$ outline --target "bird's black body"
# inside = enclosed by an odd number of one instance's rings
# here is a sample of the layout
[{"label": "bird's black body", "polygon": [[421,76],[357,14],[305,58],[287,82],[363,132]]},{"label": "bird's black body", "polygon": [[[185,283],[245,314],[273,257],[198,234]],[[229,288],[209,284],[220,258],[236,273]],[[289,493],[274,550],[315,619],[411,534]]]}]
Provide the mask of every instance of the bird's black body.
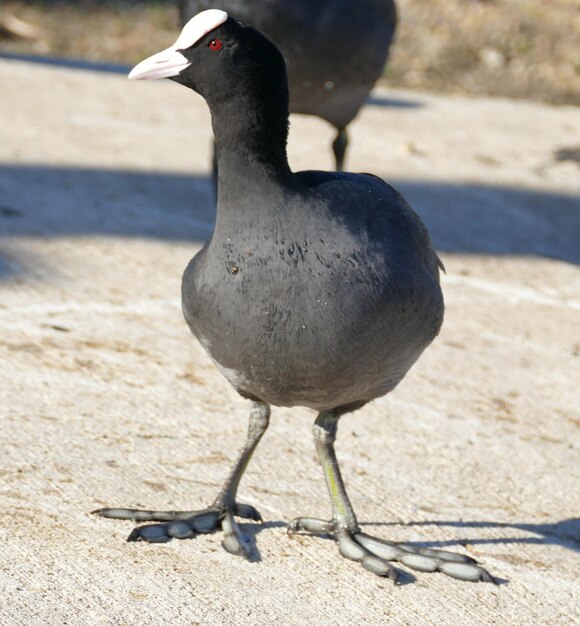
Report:
[{"label": "bird's black body", "polygon": [[[342,132],[356,116],[366,100],[370,91],[383,71],[397,26],[397,13],[394,0],[258,0],[223,0],[219,3],[209,0],[179,0],[182,25],[201,10],[217,7],[258,29],[279,47],[287,62],[291,112],[319,116]],[[335,147],[338,167],[342,165],[343,152],[346,147],[346,135],[342,134]]]},{"label": "bird's black body", "polygon": [[[191,51],[191,59],[202,53],[203,59],[196,62],[194,86],[209,102],[216,139],[219,169],[218,214],[214,234],[202,252],[192,261],[183,278],[183,310],[190,328],[231,383],[242,395],[270,404],[288,406],[301,405],[323,411],[361,405],[392,390],[439,331],[444,307],[438,279],[438,262],[423,224],[401,196],[381,179],[365,174],[310,172],[291,173],[285,155],[288,113],[283,61],[275,47],[252,28],[241,26],[231,19],[214,33],[226,46],[214,79],[214,57],[201,45]],[[230,74],[238,76],[233,87],[227,87]],[[230,30],[236,44],[226,47]],[[187,84],[186,72],[175,80]]]},{"label": "bird's black body", "polygon": [[183,309],[191,329],[232,384],[242,395],[271,404],[287,406],[301,405],[320,410],[338,409],[361,405],[392,390],[438,332],[444,310],[438,282],[437,260],[420,221],[396,191],[381,181],[370,176],[304,172],[295,176],[292,188],[271,194],[264,208],[235,203],[227,209],[233,219],[219,220],[213,238],[188,267],[183,280]]},{"label": "bird's black body", "polygon": [[161,542],[222,528],[226,551],[250,557],[234,516],[261,519],[254,507],[236,502],[239,480],[269,423],[270,405],[307,406],[320,412],[314,426],[314,439],[331,498],[333,515],[330,521],[301,516],[289,523],[288,532],[332,533],[343,556],[358,561],[371,572],[397,580],[397,573],[388,561],[396,560],[420,571],[441,571],[461,580],[492,581],[491,576],[465,555],[386,541],[361,533],[343,482],[333,448],[339,417],[392,390],[440,330],[444,305],[439,284],[439,262],[422,222],[394,189],[373,175],[311,171],[292,173],[286,158],[288,95],[284,60],[275,46],[261,34],[216,10],[193,17],[174,46],[140,63],[129,75],[135,78],[169,77],[199,92],[209,105],[216,142],[219,174],[217,218],[213,237],[188,265],[182,282],[183,310],[189,326],[229,381],[242,395],[254,401],[246,443],[212,506],[200,511],[169,512],[128,509],[102,509],[96,512],[106,517],[162,522],[135,528],[128,539]]}]

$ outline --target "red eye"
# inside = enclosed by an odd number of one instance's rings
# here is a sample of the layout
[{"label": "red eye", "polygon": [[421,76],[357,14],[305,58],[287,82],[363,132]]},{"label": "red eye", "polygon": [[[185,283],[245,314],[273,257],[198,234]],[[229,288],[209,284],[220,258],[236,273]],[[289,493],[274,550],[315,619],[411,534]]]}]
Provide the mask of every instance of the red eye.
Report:
[{"label": "red eye", "polygon": [[213,51],[217,51],[221,50],[223,46],[221,41],[218,39],[213,39],[209,44],[209,48]]}]

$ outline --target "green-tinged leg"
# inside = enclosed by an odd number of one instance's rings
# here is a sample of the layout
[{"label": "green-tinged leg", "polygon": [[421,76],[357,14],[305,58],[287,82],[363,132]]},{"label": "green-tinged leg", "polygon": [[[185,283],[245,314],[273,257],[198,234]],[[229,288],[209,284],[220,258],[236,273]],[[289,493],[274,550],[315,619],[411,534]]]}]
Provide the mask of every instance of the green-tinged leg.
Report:
[{"label": "green-tinged leg", "polygon": [[192,537],[200,533],[211,533],[221,528],[225,535],[222,545],[228,552],[249,558],[249,550],[244,544],[234,516],[261,521],[261,516],[253,506],[236,502],[238,486],[252,455],[269,424],[270,406],[260,403],[255,403],[251,411],[248,433],[243,449],[212,506],[198,511],[152,511],[132,509],[112,508],[99,509],[93,513],[103,517],[137,521],[154,521],[162,523],[136,527],[128,537],[128,541],[146,541],[152,543],[168,542],[173,538],[183,539]]},{"label": "green-tinged leg", "polygon": [[361,533],[344,485],[334,450],[334,445],[339,417],[332,413],[319,413],[313,429],[316,449],[320,460],[330,496],[333,515],[331,522],[305,517],[297,518],[290,523],[287,531],[291,534],[301,530],[315,534],[330,533],[335,536],[342,556],[359,562],[367,569],[378,575],[390,578],[396,582],[398,577],[397,570],[390,565],[389,561],[396,561],[418,571],[439,571],[461,580],[495,582],[486,570],[478,566],[474,560],[469,557],[454,553],[426,548],[418,548],[401,543],[390,542]]}]

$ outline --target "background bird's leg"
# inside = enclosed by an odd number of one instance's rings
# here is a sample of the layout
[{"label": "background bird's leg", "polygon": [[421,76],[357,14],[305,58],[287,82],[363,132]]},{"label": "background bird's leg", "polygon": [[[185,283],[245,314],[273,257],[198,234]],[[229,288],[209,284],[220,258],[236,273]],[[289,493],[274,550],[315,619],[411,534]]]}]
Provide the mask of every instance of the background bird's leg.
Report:
[{"label": "background bird's leg", "polygon": [[340,128],[334,141],[332,145],[333,152],[335,157],[336,169],[338,171],[342,171],[344,167],[344,163],[346,150],[348,145],[348,135],[345,128]]},{"label": "background bird's leg", "polygon": [[95,514],[108,518],[161,523],[136,527],[128,537],[128,541],[146,541],[152,543],[168,542],[173,538],[183,539],[192,537],[199,533],[211,533],[221,527],[224,534],[222,545],[228,552],[249,558],[249,550],[244,544],[234,516],[252,519],[257,521],[261,520],[260,514],[253,506],[246,504],[238,504],[235,499],[240,481],[253,453],[269,424],[270,407],[262,403],[255,403],[251,410],[248,433],[243,449],[212,506],[198,511],[154,511],[118,508],[107,508],[94,511]]},{"label": "background bird's leg", "polygon": [[313,429],[315,445],[322,466],[332,505],[333,517],[331,521],[327,521],[304,517],[293,520],[288,527],[289,534],[301,530],[313,533],[333,533],[338,543],[341,556],[360,562],[365,568],[378,575],[388,577],[397,582],[398,572],[388,561],[396,561],[420,571],[439,571],[457,579],[475,582],[480,581],[495,582],[486,570],[478,566],[474,560],[464,555],[440,550],[412,546],[407,544],[391,542],[361,533],[340,472],[334,449],[337,427],[339,417],[330,411],[319,414]]},{"label": "background bird's leg", "polygon": [[217,147],[214,139],[213,145],[212,158],[212,187],[214,194],[214,198],[217,202],[218,182],[218,166],[217,151]]}]

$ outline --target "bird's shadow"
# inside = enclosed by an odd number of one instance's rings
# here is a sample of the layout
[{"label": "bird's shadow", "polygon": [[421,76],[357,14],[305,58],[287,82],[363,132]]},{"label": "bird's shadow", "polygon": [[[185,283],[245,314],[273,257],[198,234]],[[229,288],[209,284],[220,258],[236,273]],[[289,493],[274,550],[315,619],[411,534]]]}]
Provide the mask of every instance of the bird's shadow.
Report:
[{"label": "bird's shadow", "polygon": [[[58,266],[51,256],[40,258],[41,250],[27,246],[26,241],[34,238],[102,236],[204,243],[211,235],[216,214],[212,188],[209,176],[166,172],[150,172],[13,164],[2,164],[0,170],[0,279],[33,273],[36,266],[43,266],[45,274],[58,275]],[[572,194],[469,183],[390,180],[392,184],[404,194],[429,228],[435,247],[440,251],[463,254],[529,256],[546,257],[580,265],[580,197]]]},{"label": "bird's shadow", "polygon": [[[85,70],[122,75],[127,75],[130,71],[132,66],[120,63],[111,63],[92,61],[87,59],[63,57],[59,57],[30,53],[12,52],[4,50],[0,50],[0,59],[10,60],[64,68],[68,69]],[[371,93],[367,99],[366,104],[370,106],[389,108],[402,108],[406,109],[419,108],[425,105],[422,102],[408,98],[380,95],[377,93]]]},{"label": "bird's shadow", "polygon": [[262,531],[273,529],[287,527],[287,523],[282,521],[269,521],[271,522],[247,523],[239,523],[238,525],[242,535],[249,550],[249,561],[254,563],[262,561],[262,557],[258,546],[257,537]]},{"label": "bird's shadow", "polygon": [[[271,521],[273,522],[253,523],[240,523],[239,527],[250,553],[248,560],[253,563],[262,562],[262,557],[258,546],[257,537],[263,531],[275,528],[283,528],[288,526],[287,522],[279,521]],[[409,571],[397,568],[398,575],[397,586],[406,585],[416,582],[416,577]],[[298,532],[293,535],[289,535],[287,539],[291,540],[294,535],[315,537],[317,539],[336,541],[334,537],[328,534],[315,534],[304,532]]]},{"label": "bird's shadow", "polygon": [[[405,544],[414,547],[423,547],[445,549],[455,546],[501,544],[507,545],[514,544],[533,544],[537,545],[558,546],[574,551],[580,551],[580,518],[573,518],[551,523],[508,523],[488,521],[469,521],[441,520],[412,521],[407,523],[395,522],[368,522],[360,523],[360,527],[422,527],[427,526],[450,527],[469,530],[476,529],[506,529],[506,534],[510,529],[524,531],[533,535],[524,537],[506,536],[493,538],[465,536],[450,540],[430,541],[404,541]],[[257,537],[259,533],[269,529],[287,527],[286,521],[272,521],[259,524],[253,523],[243,523],[239,525],[242,532],[246,539],[251,550],[250,562],[258,562],[262,559],[257,543]],[[412,573],[399,568],[400,575],[398,584],[402,585],[414,583],[417,579]],[[326,540],[334,540],[333,536],[326,534],[319,534],[316,538]],[[508,584],[508,580],[496,577],[495,580],[499,585]]]},{"label": "bird's shadow", "polygon": [[575,551],[580,551],[580,518],[572,518],[552,523],[508,523],[488,521],[469,521],[437,520],[415,521],[405,523],[395,522],[367,522],[360,525],[365,526],[398,526],[415,527],[436,526],[441,527],[445,526],[463,529],[514,529],[530,533],[534,536],[518,537],[481,538],[465,537],[450,540],[417,542],[405,542],[410,545],[435,548],[445,548],[459,545],[474,544],[482,545],[499,544],[524,544],[555,545]]},{"label": "bird's shadow", "polygon": [[11,52],[2,50],[0,53],[0,59],[25,62],[71,69],[86,70],[124,75],[128,74],[132,67],[124,64],[96,62],[88,60],[63,57],[58,57],[28,53]]},{"label": "bird's shadow", "polygon": [[376,94],[371,94],[366,101],[367,105],[384,108],[391,108],[414,109],[424,107],[423,103],[417,100],[413,100],[408,98],[393,97]]}]

